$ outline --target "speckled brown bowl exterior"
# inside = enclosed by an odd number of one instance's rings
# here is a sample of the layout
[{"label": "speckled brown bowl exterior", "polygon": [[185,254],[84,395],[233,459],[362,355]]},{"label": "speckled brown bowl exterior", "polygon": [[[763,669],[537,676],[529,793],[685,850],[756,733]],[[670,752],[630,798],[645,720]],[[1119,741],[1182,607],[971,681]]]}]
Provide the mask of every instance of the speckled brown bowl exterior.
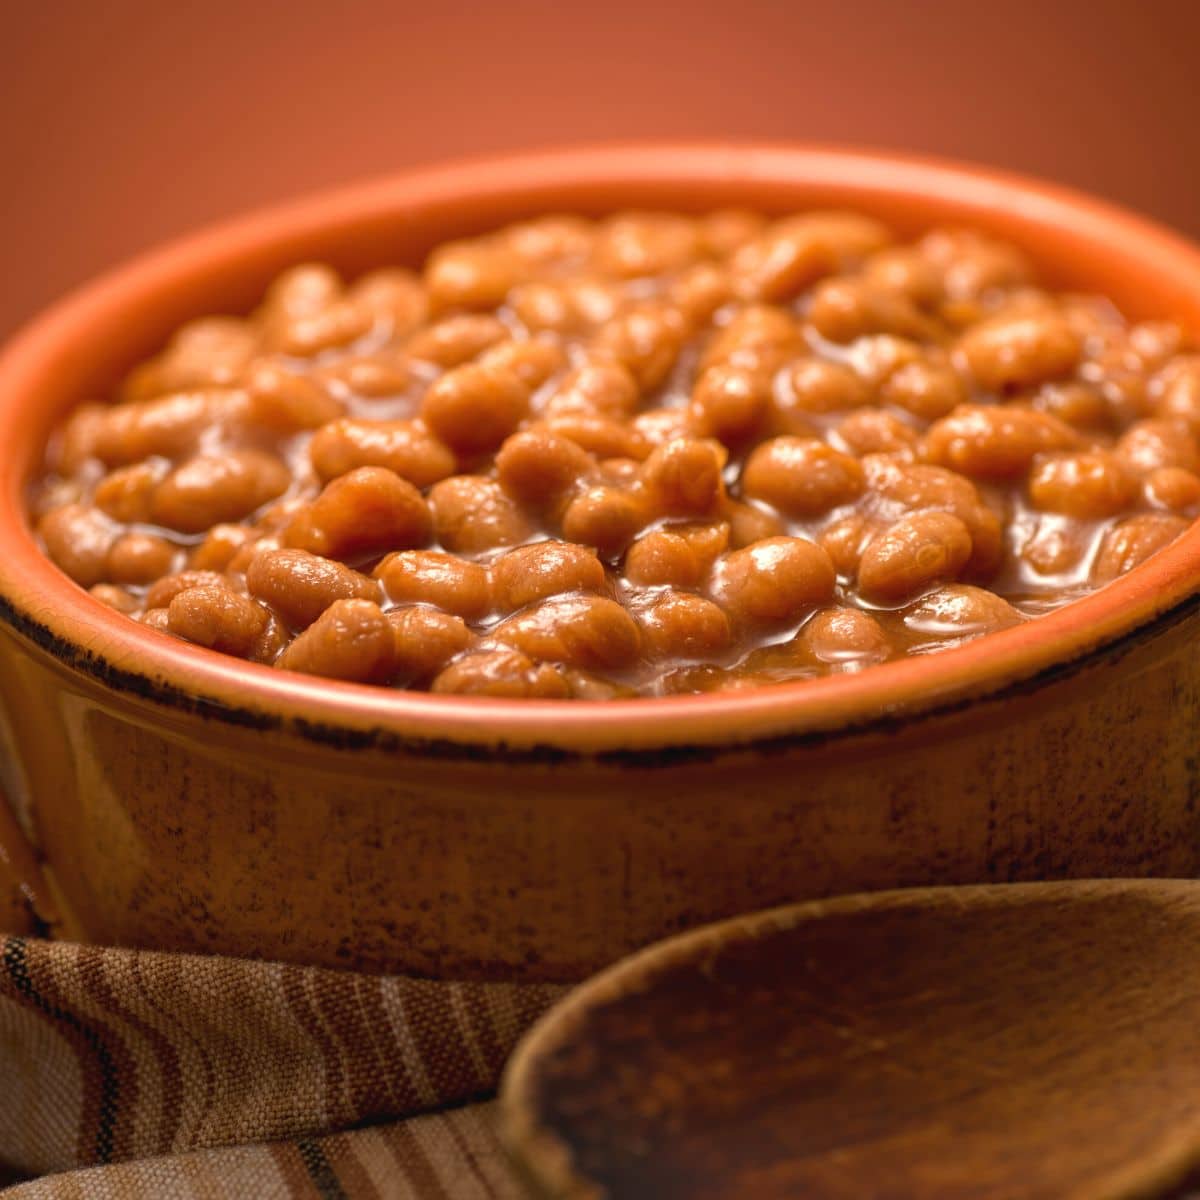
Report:
[{"label": "speckled brown bowl exterior", "polygon": [[751,693],[600,703],[513,702],[389,692],[276,672],[176,642],[100,606],[42,558],[28,529],[23,497],[50,427],[69,406],[98,394],[187,316],[248,307],[274,272],[299,258],[323,257],[347,271],[417,258],[435,242],[539,211],[738,205],[777,211],[841,203],[874,212],[907,231],[942,222],[975,224],[1027,246],[1051,283],[1105,291],[1133,316],[1174,315],[1200,328],[1200,251],[1166,231],[1073,193],[976,170],[871,155],[780,147],[663,146],[563,152],[434,169],[281,209],[187,241],[138,262],[66,301],[12,343],[0,366],[0,774],[15,819],[0,817],[0,901],[19,883],[26,901],[0,908],[77,939],[448,977],[574,980],[661,936],[735,913],[835,893],[917,884],[1085,876],[1194,875],[1200,867],[1200,758],[1194,734],[1200,707],[1200,529],[1107,589],[1051,615],[948,653]]}]

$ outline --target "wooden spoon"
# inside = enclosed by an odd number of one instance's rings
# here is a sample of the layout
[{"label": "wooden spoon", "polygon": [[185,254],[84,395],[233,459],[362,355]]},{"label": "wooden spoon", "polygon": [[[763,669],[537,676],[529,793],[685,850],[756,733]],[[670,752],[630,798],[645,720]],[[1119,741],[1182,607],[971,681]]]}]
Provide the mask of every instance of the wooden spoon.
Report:
[{"label": "wooden spoon", "polygon": [[925,889],[845,897],[748,916],[688,934],[641,952],[580,987],[531,1031],[510,1063],[501,1094],[505,1142],[538,1188],[552,1196],[663,1200],[833,1200],[1090,1200],[1163,1195],[1200,1156],[1200,882],[1108,881]]}]

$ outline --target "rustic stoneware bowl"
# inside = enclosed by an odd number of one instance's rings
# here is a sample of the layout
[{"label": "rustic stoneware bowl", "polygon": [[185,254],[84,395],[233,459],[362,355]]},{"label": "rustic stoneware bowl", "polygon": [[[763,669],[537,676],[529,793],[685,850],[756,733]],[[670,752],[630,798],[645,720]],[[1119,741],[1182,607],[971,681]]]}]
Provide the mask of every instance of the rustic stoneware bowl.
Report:
[{"label": "rustic stoneware bowl", "polygon": [[100,606],[43,558],[30,533],[23,496],[51,427],[70,406],[99,394],[189,316],[248,309],[274,272],[302,258],[322,258],[351,273],[385,262],[416,262],[434,243],[545,210],[609,211],[626,205],[700,210],[729,204],[775,211],[844,204],[880,215],[904,232],[943,222],[977,225],[1027,247],[1051,283],[1103,291],[1133,316],[1171,315],[1200,327],[1200,250],[1139,218],[1069,192],[977,169],[815,148],[654,145],[527,156],[428,170],[275,210],[168,247],[92,285],[45,316],[13,342],[0,364],[0,758],[10,810],[0,822],[0,866],[25,899],[14,907],[63,938],[459,977],[574,980],[663,935],[739,912],[823,895],[917,884],[1085,876],[1192,875],[1200,868],[1200,760],[1194,736],[1200,709],[1200,528],[1105,590],[1042,618],[947,653],[757,692],[607,703],[516,702],[397,693],[279,673],[168,639]]}]

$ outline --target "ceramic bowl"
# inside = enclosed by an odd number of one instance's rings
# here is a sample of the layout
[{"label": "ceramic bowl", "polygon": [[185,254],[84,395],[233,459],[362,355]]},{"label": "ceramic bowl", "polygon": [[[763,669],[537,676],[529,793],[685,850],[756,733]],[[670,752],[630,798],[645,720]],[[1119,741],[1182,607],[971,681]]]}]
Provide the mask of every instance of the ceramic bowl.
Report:
[{"label": "ceramic bowl", "polygon": [[1200,528],[1107,588],[1049,615],[944,654],[753,692],[605,703],[515,702],[394,692],[275,672],[166,638],[99,605],[43,558],[30,532],[24,498],[50,428],[70,406],[99,394],[189,316],[249,308],[274,273],[299,259],[322,258],[349,272],[418,258],[437,242],[552,209],[600,213],[626,206],[699,210],[730,205],[773,211],[852,205],[912,233],[933,223],[971,224],[1024,245],[1052,284],[1103,291],[1134,317],[1171,315],[1200,328],[1200,250],[1140,218],[1060,189],[979,169],[880,155],[795,147],[648,145],[521,156],[424,170],[273,210],[153,252],[66,300],[13,341],[0,364],[0,755],[10,811],[0,818],[1,864],[22,888],[22,910],[59,937],[445,977],[574,980],[659,937],[731,914],[823,895],[909,885],[1083,876],[1192,875],[1200,865],[1200,640]]}]

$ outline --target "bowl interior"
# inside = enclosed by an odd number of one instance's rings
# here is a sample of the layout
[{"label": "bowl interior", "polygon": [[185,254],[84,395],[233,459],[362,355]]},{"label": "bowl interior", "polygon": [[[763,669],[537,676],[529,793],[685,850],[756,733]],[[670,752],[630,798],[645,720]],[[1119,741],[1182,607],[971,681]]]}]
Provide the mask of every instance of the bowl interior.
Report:
[{"label": "bowl interior", "polygon": [[80,402],[103,397],[127,368],[157,349],[180,322],[205,313],[248,311],[277,271],[300,260],[321,259],[350,275],[384,264],[417,265],[434,244],[538,213],[561,211],[595,215],[631,207],[696,211],[733,206],[772,212],[847,206],[878,216],[906,235],[934,225],[968,225],[1016,242],[1032,255],[1046,284],[1103,293],[1132,318],[1171,317],[1200,330],[1200,252],[1184,239],[1119,209],[1054,187],[978,169],[868,153],[772,146],[650,145],[527,155],[435,168],[306,200],[208,231],[144,257],[69,297],[15,339],[0,362],[0,425],[7,431],[0,466],[0,617],[78,668],[81,642],[95,661],[212,701],[214,712],[269,708],[359,727],[384,728],[421,738],[452,736],[510,744],[554,742],[587,751],[699,741],[746,741],[851,725],[984,692],[1081,655],[1187,601],[1200,587],[1200,534],[1194,529],[1143,567],[1099,592],[1030,623],[938,656],[877,666],[859,676],[830,677],[746,693],[613,702],[511,702],[396,692],[280,674],[180,643],[136,625],[91,599],[41,556],[28,527],[24,499],[50,432],[63,413]]}]

